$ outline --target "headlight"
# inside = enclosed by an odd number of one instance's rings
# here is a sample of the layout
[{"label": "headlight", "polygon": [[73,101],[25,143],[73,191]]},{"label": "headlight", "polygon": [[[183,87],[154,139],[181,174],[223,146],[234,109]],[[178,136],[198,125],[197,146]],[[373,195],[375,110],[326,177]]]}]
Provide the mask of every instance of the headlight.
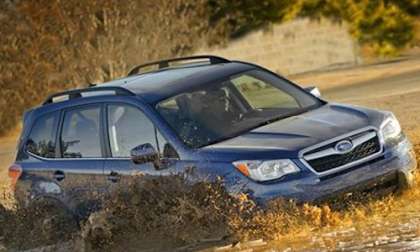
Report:
[{"label": "headlight", "polygon": [[243,175],[247,176],[256,181],[266,181],[280,178],[287,174],[299,172],[299,168],[290,160],[286,159],[279,160],[273,160],[263,161],[259,160],[237,161],[232,163]]},{"label": "headlight", "polygon": [[384,121],[381,126],[381,129],[380,129],[382,136],[385,141],[389,139],[395,138],[401,134],[401,127],[398,121],[394,115],[395,114],[390,113],[386,119]]}]

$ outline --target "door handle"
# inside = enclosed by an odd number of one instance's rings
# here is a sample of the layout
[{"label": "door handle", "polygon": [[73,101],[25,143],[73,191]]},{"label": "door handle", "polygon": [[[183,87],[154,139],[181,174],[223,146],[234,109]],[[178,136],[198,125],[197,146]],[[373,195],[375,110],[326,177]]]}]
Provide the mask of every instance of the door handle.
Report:
[{"label": "door handle", "polygon": [[120,178],[120,175],[116,172],[112,171],[108,176],[108,180],[114,183],[119,182]]},{"label": "door handle", "polygon": [[65,175],[64,172],[60,171],[55,171],[53,175],[53,178],[57,181],[59,182],[65,179]]}]

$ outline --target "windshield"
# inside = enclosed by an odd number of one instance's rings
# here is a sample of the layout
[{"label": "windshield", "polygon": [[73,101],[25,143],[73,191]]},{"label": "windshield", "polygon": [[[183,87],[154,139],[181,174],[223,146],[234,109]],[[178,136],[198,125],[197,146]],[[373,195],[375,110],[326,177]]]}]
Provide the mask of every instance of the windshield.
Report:
[{"label": "windshield", "polygon": [[203,86],[198,89],[183,93],[160,102],[157,106],[157,110],[175,131],[185,144],[192,148],[198,148],[225,140],[242,134],[250,130],[283,118],[299,114],[313,108],[319,107],[322,103],[318,99],[296,87],[285,80],[267,72],[259,70],[253,70],[237,74],[219,82]]}]

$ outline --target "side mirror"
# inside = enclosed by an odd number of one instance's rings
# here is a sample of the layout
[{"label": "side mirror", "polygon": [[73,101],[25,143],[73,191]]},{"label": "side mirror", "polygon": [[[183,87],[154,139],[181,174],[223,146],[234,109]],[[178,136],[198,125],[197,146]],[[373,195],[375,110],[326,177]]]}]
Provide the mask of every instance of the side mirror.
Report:
[{"label": "side mirror", "polygon": [[159,154],[155,149],[150,143],[146,143],[138,146],[132,149],[130,153],[131,155],[131,160],[136,164],[142,164],[147,163],[152,161],[155,166],[155,167],[159,167]]},{"label": "side mirror", "polygon": [[319,89],[318,88],[314,86],[309,86],[311,87],[306,87],[305,90],[309,93],[315,96],[316,97],[320,98],[321,97],[321,93]]}]

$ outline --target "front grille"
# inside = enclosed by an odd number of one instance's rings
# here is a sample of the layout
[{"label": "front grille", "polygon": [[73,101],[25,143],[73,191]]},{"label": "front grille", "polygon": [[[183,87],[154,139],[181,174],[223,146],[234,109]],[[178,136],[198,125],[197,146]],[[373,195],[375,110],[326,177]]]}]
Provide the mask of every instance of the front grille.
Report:
[{"label": "front grille", "polygon": [[[328,171],[332,169],[338,168],[369,157],[381,151],[381,145],[378,137],[375,133],[375,136],[358,145],[352,150],[348,153],[340,154],[335,153],[331,155],[322,156],[318,158],[314,158],[310,160],[306,160],[307,162],[315,171],[320,173]],[[341,140],[334,142],[305,154],[304,155],[312,154],[327,149],[325,148],[330,148],[340,141],[345,140],[341,138]],[[352,141],[352,140],[360,137],[364,133],[355,135],[344,139]]]}]

